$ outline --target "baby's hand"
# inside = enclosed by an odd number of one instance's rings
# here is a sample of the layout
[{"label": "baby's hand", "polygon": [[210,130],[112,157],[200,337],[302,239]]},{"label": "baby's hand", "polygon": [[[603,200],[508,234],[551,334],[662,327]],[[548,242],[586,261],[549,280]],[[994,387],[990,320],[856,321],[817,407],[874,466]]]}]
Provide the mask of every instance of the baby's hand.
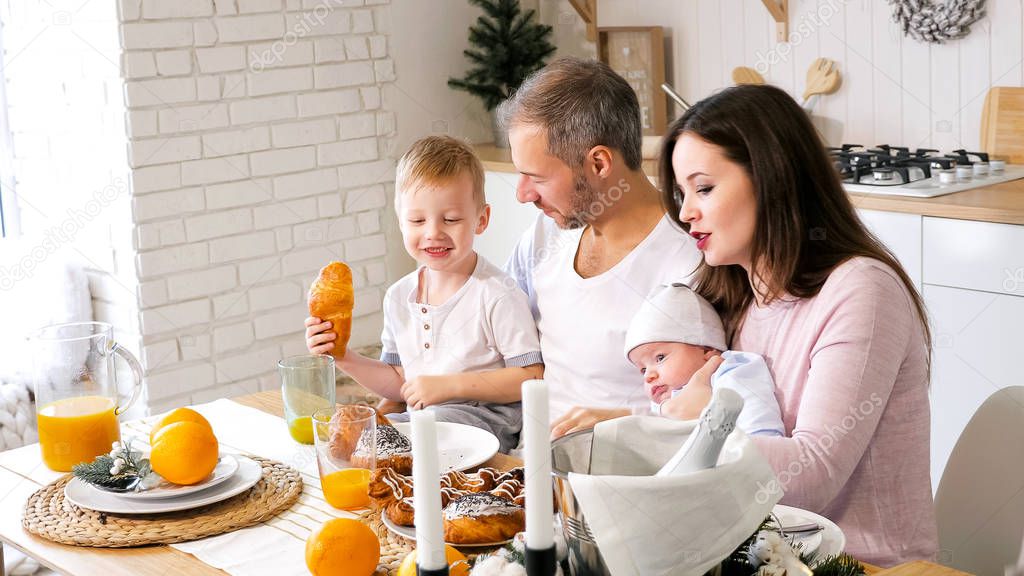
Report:
[{"label": "baby's hand", "polygon": [[711,380],[714,373],[724,360],[720,355],[710,353],[706,354],[707,361],[690,379],[686,385],[676,393],[674,397],[662,403],[661,415],[683,420],[688,420],[698,418],[702,410],[710,401],[712,393]]},{"label": "baby's hand", "polygon": [[327,354],[335,348],[334,340],[338,337],[336,333],[330,331],[331,323],[328,321],[321,322],[319,318],[313,317],[307,317],[304,323],[306,329],[305,333],[307,348],[311,354]]}]

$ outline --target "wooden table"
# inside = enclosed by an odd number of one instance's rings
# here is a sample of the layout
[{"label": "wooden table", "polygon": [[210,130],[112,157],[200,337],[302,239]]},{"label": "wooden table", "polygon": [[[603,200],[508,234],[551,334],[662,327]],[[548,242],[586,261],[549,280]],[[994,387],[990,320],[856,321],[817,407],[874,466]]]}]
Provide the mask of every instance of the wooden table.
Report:
[{"label": "wooden table", "polygon": [[[33,445],[0,453],[0,540],[35,558],[44,565],[61,573],[77,576],[109,576],[121,574],[133,576],[164,576],[170,574],[184,574],[200,576],[225,575],[223,571],[213,568],[190,555],[165,545],[136,548],[111,549],[78,547],[59,544],[28,534],[21,526],[22,511],[27,498],[53,476],[42,463],[38,444]],[[963,573],[928,562],[912,562],[887,570],[867,565],[868,573],[877,576],[955,576]],[[280,394],[274,390],[235,398],[236,402],[280,417],[283,413],[283,404]],[[506,470],[520,464],[520,460],[498,453],[483,465]],[[0,552],[0,575],[4,574],[2,552]]]}]

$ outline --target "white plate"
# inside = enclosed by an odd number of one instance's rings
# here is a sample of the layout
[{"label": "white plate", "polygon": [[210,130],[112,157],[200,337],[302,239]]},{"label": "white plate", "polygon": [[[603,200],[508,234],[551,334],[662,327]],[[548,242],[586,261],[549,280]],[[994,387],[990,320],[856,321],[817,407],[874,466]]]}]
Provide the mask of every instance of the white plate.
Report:
[{"label": "white plate", "polygon": [[[382,514],[382,520],[384,525],[392,532],[400,536],[409,540],[415,541],[416,536],[414,527],[401,526],[394,523],[388,518],[386,514]],[[498,542],[478,544],[459,544],[446,542],[448,545],[459,548],[495,547],[505,545],[513,539],[510,539]]]},{"label": "white plate", "polygon": [[155,487],[141,492],[113,492],[96,486],[88,485],[93,489],[104,493],[113,494],[122,499],[131,500],[148,500],[170,498],[176,498],[211,488],[227,480],[239,470],[239,464],[235,457],[229,453],[221,456],[212,473],[202,482],[192,485],[179,485],[164,481]]},{"label": "white plate", "polygon": [[114,493],[99,491],[77,478],[72,478],[65,487],[65,498],[70,502],[80,507],[102,512],[118,514],[152,514],[185,510],[218,502],[244,492],[257,483],[262,476],[262,466],[257,462],[244,456],[236,456],[239,470],[222,483],[204,490],[177,497],[146,500],[127,500]]},{"label": "white plate", "polygon": [[[456,470],[460,471],[475,467],[485,462],[497,453],[499,448],[499,441],[494,435],[487,431],[476,427],[463,424],[444,422],[437,422],[437,441],[439,452],[439,469],[441,473],[451,470]],[[393,424],[397,430],[411,439],[411,424],[404,422],[397,422]]]},{"label": "white plate", "polygon": [[777,516],[784,526],[790,526],[808,523],[816,523],[821,525],[825,528],[819,533],[803,537],[796,537],[794,543],[803,544],[803,554],[815,553],[820,558],[841,553],[845,547],[846,540],[842,531],[835,523],[820,515],[803,509],[782,505],[776,505],[773,509],[773,513]]}]

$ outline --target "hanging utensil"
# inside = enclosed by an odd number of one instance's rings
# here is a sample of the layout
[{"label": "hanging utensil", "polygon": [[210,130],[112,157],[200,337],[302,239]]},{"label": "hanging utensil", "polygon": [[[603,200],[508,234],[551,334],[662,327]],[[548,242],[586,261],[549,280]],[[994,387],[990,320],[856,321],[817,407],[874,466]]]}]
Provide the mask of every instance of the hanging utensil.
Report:
[{"label": "hanging utensil", "polygon": [[765,84],[765,80],[763,76],[753,68],[742,66],[733,69],[732,74],[733,82],[738,85],[745,84],[753,84],[758,85]]},{"label": "hanging utensil", "polygon": [[667,83],[662,83],[660,87],[666,93],[685,111],[689,109],[692,106],[687,102]]}]

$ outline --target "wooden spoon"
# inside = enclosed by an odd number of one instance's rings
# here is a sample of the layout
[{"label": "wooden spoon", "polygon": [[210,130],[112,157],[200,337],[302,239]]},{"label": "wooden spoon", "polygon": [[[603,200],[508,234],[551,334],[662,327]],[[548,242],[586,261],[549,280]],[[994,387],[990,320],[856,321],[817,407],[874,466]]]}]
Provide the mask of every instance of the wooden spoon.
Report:
[{"label": "wooden spoon", "polygon": [[765,78],[753,68],[742,66],[733,69],[732,74],[732,78],[735,84],[739,85],[742,84],[765,84]]}]

